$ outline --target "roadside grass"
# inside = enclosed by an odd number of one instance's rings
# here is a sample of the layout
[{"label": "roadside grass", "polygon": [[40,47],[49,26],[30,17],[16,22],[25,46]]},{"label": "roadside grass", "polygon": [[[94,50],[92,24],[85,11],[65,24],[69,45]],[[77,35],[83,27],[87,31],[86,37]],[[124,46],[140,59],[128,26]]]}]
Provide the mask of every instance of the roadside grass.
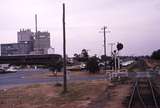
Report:
[{"label": "roadside grass", "polygon": [[9,89],[5,91],[1,90],[0,91],[0,108],[29,108],[36,108],[34,107],[42,108],[46,107],[47,108],[61,108],[70,107],[79,108],[76,106],[80,106],[86,102],[86,104],[90,101],[97,97],[101,93],[105,90],[108,85],[108,84],[106,81],[102,80],[99,80],[95,81],[86,81],[76,82],[68,84],[68,92],[65,94],[62,93],[63,89],[62,87],[58,87],[51,84],[37,84],[26,86],[14,88]]},{"label": "roadside grass", "polygon": [[[73,84],[69,85],[69,89],[68,90],[69,92],[65,94],[61,93],[60,96],[62,96],[65,100],[69,101],[80,100],[85,100],[90,99],[90,95],[93,95],[94,97],[94,94],[99,94],[98,90],[99,92],[99,90],[102,91],[99,89],[103,89],[98,87],[102,85],[96,85],[98,84],[91,82],[93,83],[86,84],[85,82],[81,82],[81,83],[76,84],[76,86]],[[106,87],[102,88],[105,89],[105,88]]]},{"label": "roadside grass", "polygon": [[128,71],[131,72],[140,72],[145,71],[148,67],[144,61],[142,60],[141,60],[137,61],[137,62],[132,64],[127,67]]}]

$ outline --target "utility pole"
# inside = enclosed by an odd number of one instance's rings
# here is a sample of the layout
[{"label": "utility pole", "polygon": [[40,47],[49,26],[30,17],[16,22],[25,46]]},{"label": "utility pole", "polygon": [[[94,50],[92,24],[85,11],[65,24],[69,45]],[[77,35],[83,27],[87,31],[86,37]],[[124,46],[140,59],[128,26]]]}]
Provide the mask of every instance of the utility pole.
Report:
[{"label": "utility pole", "polygon": [[105,26],[101,29],[103,29],[104,35],[104,54],[106,57],[106,31],[107,27]]},{"label": "utility pole", "polygon": [[[108,26],[104,26],[104,27],[100,29],[103,31],[104,37],[104,55],[106,58],[106,33],[110,33],[110,31],[106,31],[107,27]],[[105,61],[105,65],[104,69],[106,70],[106,59]]]},{"label": "utility pole", "polygon": [[[109,43],[107,44],[111,46],[111,54],[112,60],[114,58],[113,49],[113,45],[114,47],[115,43]],[[111,68],[113,71],[114,68],[111,64]]]},{"label": "utility pole", "polygon": [[109,43],[107,44],[111,46],[111,58],[113,54],[112,55],[113,51],[113,46],[116,44],[114,43]]},{"label": "utility pole", "polygon": [[63,19],[62,17],[63,21],[62,20],[63,24],[63,63],[64,73],[63,78],[64,76],[63,85],[64,91],[62,92],[66,93],[67,91],[67,81],[66,68],[66,38],[65,25],[65,5],[63,2]]},{"label": "utility pole", "polygon": [[115,71],[116,73],[117,71],[117,52],[118,51],[114,50],[114,63],[115,67],[114,65]]}]

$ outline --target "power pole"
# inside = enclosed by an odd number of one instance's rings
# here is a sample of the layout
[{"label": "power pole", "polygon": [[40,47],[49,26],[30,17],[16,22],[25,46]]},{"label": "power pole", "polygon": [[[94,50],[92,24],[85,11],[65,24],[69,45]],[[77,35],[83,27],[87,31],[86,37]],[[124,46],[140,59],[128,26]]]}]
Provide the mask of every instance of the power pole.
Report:
[{"label": "power pole", "polygon": [[106,31],[107,27],[105,25],[102,29],[104,33],[104,54],[106,57]]},{"label": "power pole", "polygon": [[67,91],[67,81],[66,68],[66,38],[65,25],[65,5],[63,2],[63,63],[64,73],[63,77],[64,76],[63,84],[64,90],[63,92],[66,93]]},{"label": "power pole", "polygon": [[[110,33],[110,31],[106,31],[107,27],[108,26],[104,26],[104,27],[100,29],[103,31],[104,37],[104,55],[106,58],[106,33]],[[105,67],[104,67],[106,71],[106,59],[105,61]]]},{"label": "power pole", "polygon": [[107,44],[111,46],[111,58],[113,54],[112,55],[113,51],[113,46],[116,44],[114,43],[109,43]]},{"label": "power pole", "polygon": [[[109,43],[107,44],[111,46],[111,54],[112,60],[114,58],[113,49],[113,45],[114,47],[115,43]],[[111,64],[112,71],[114,68]]]}]

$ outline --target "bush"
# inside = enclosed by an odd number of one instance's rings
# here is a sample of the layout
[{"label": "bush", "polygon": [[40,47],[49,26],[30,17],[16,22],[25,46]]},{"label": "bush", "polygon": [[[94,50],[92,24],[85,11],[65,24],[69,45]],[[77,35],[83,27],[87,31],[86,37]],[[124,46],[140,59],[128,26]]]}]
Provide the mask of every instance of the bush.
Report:
[{"label": "bush", "polygon": [[95,73],[99,71],[98,60],[98,58],[94,56],[94,57],[89,58],[87,64],[87,70],[92,73]]}]

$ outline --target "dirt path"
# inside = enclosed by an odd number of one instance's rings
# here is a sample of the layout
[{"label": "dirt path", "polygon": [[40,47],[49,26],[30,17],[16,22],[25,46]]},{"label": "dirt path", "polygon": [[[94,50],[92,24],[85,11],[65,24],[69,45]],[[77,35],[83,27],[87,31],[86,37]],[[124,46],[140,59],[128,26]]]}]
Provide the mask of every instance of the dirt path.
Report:
[{"label": "dirt path", "polygon": [[122,84],[115,86],[111,86],[107,89],[100,95],[94,100],[91,102],[87,108],[124,108],[124,105],[122,104],[126,96],[128,96],[130,87],[131,86],[127,84],[121,85]]}]

